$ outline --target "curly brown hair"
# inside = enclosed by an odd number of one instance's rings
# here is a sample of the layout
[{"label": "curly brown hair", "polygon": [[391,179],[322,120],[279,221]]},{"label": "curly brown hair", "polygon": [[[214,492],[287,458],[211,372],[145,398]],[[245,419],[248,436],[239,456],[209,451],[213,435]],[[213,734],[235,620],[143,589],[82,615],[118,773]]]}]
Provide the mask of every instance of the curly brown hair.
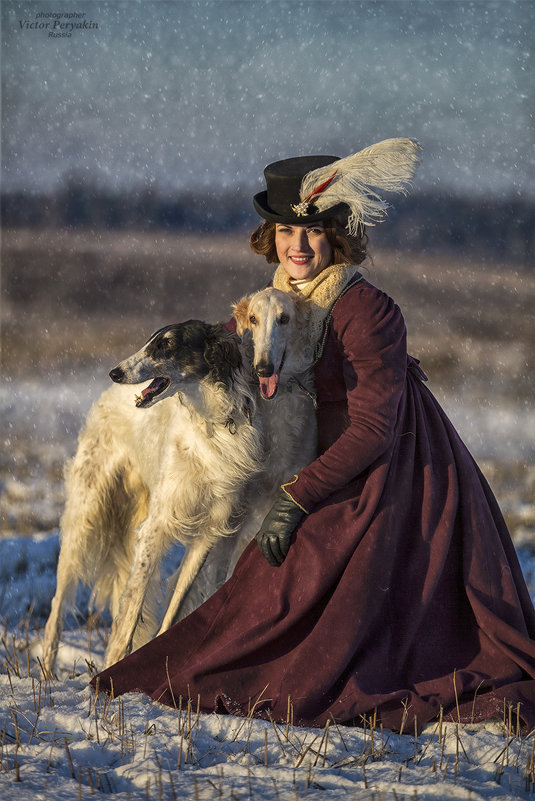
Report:
[{"label": "curly brown hair", "polygon": [[[345,226],[345,221],[333,217],[323,221],[325,233],[333,251],[332,264],[350,263],[358,265],[363,262],[367,254],[368,237],[364,226],[360,226],[358,236],[351,236]],[[275,243],[276,222],[263,221],[251,235],[249,241],[251,248],[256,254],[265,256],[268,263],[279,263]]]}]

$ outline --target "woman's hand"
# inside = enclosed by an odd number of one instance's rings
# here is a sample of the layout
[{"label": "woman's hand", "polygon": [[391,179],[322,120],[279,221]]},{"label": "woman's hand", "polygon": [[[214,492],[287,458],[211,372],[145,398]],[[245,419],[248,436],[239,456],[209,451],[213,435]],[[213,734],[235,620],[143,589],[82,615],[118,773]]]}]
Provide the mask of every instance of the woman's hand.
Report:
[{"label": "woman's hand", "polygon": [[280,566],[287,555],[290,545],[290,539],[293,532],[307,512],[304,512],[281,487],[270,510],[266,516],[256,537],[260,550],[271,566]]}]

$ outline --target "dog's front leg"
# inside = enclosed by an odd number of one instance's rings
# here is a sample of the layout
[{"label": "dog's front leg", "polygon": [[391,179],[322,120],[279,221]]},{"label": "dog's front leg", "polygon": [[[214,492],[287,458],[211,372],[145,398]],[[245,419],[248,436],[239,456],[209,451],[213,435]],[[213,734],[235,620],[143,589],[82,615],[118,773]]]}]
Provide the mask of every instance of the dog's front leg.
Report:
[{"label": "dog's front leg", "polygon": [[105,656],[105,663],[106,667],[120,660],[130,652],[135,629],[142,614],[143,605],[150,580],[158,564],[160,554],[155,547],[158,540],[155,526],[146,521],[139,530],[133,564],[124,592],[120,601],[118,614],[113,623],[110,638]]},{"label": "dog's front leg", "polygon": [[161,625],[158,634],[165,632],[172,624],[175,619],[181,604],[193,582],[197,576],[212,546],[208,541],[201,537],[197,540],[194,540],[187,550],[181,564],[177,582]]}]

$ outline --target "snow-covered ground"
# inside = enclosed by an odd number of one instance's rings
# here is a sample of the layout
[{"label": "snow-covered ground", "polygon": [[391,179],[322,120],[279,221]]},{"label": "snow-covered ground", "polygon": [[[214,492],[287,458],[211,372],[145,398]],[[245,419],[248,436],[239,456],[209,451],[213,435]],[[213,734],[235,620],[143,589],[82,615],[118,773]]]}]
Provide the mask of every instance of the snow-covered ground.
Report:
[{"label": "snow-covered ground", "polygon": [[[514,719],[474,726],[432,725],[420,733],[393,734],[367,722],[364,728],[306,729],[249,719],[196,714],[195,704],[177,710],[163,707],[136,693],[111,702],[94,696],[87,683],[103,655],[108,623],[86,614],[88,592],[81,590],[77,599],[80,614],[68,618],[58,662],[58,679],[43,682],[39,665],[40,638],[54,589],[58,542],[57,519],[63,501],[61,471],[63,462],[74,450],[77,431],[92,400],[105,385],[83,376],[67,381],[7,380],[0,390],[0,414],[3,425],[1,468],[3,537],[0,541],[0,618],[3,622],[0,651],[0,799],[86,799],[101,792],[119,799],[265,799],[269,801],[351,799],[458,799],[529,798],[535,791],[535,735],[516,737]],[[534,412],[522,403],[486,407],[458,394],[444,397],[444,404],[473,451],[499,483],[503,465],[521,457],[509,483],[503,483],[503,496],[510,518],[516,520],[516,540],[530,590],[535,598],[535,557],[531,542],[535,535],[535,517],[533,501],[534,471],[528,467],[535,452]],[[167,562],[170,573],[181,553],[175,550]]]},{"label": "snow-covered ground", "polygon": [[[265,799],[271,801],[330,799],[457,799],[530,798],[535,790],[535,733],[517,737],[515,718],[475,725],[434,724],[419,733],[394,734],[367,721],[361,729],[332,725],[324,729],[308,729],[256,720],[196,713],[195,705],[177,699],[177,709],[164,707],[137,693],[114,700],[94,696],[87,683],[105,648],[106,628],[81,614],[79,621],[73,618],[63,635],[56,680],[43,682],[39,668],[40,626],[45,620],[53,587],[59,536],[55,533],[0,540],[0,575],[3,587],[2,614],[6,621],[1,639],[0,710],[0,798],[27,801],[38,799],[86,799],[101,792],[119,799]],[[79,594],[80,610],[85,610],[86,594]],[[28,613],[28,598],[34,598],[34,608]]]},{"label": "snow-covered ground", "polygon": [[[323,729],[304,729],[282,724],[225,716],[196,714],[195,704],[165,708],[138,694],[131,694],[111,702],[100,696],[97,700],[87,686],[87,673],[48,684],[26,674],[26,665],[11,664],[9,672],[0,676],[3,740],[1,750],[0,797],[7,799],[86,799],[101,792],[119,799],[251,799],[281,800],[388,799],[460,799],[529,798],[534,790],[533,755],[535,744],[534,736],[520,738],[500,722],[460,727],[454,724],[428,726],[422,733],[397,735],[368,723],[365,728],[344,728],[332,725]],[[84,654],[81,637],[72,637],[72,653]]]}]

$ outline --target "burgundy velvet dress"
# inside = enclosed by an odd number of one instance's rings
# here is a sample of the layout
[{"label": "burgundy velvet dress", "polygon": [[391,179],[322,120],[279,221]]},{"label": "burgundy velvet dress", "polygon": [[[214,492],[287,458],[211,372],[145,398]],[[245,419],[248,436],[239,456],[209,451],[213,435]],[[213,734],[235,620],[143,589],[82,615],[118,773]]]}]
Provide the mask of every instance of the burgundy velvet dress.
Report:
[{"label": "burgundy velvet dress", "polygon": [[318,726],[329,720],[359,723],[363,716],[377,715],[377,722],[394,729],[427,723],[443,710],[455,720],[472,721],[503,716],[504,704],[519,709],[524,725],[535,727],[535,614],[507,528],[489,487],[446,415],[421,379],[417,365],[406,353],[405,323],[395,302],[363,279],[342,294],[332,310],[322,355],[315,368],[321,455],[289,487],[294,499],[310,512],[296,531],[286,561],[279,567],[270,567],[253,541],[243,553],[231,578],[201,607],[166,632],[98,676],[99,687],[118,694],[139,690],[170,706],[189,696],[207,712],[246,714],[253,706],[255,715],[286,721],[290,698],[295,724]]}]

